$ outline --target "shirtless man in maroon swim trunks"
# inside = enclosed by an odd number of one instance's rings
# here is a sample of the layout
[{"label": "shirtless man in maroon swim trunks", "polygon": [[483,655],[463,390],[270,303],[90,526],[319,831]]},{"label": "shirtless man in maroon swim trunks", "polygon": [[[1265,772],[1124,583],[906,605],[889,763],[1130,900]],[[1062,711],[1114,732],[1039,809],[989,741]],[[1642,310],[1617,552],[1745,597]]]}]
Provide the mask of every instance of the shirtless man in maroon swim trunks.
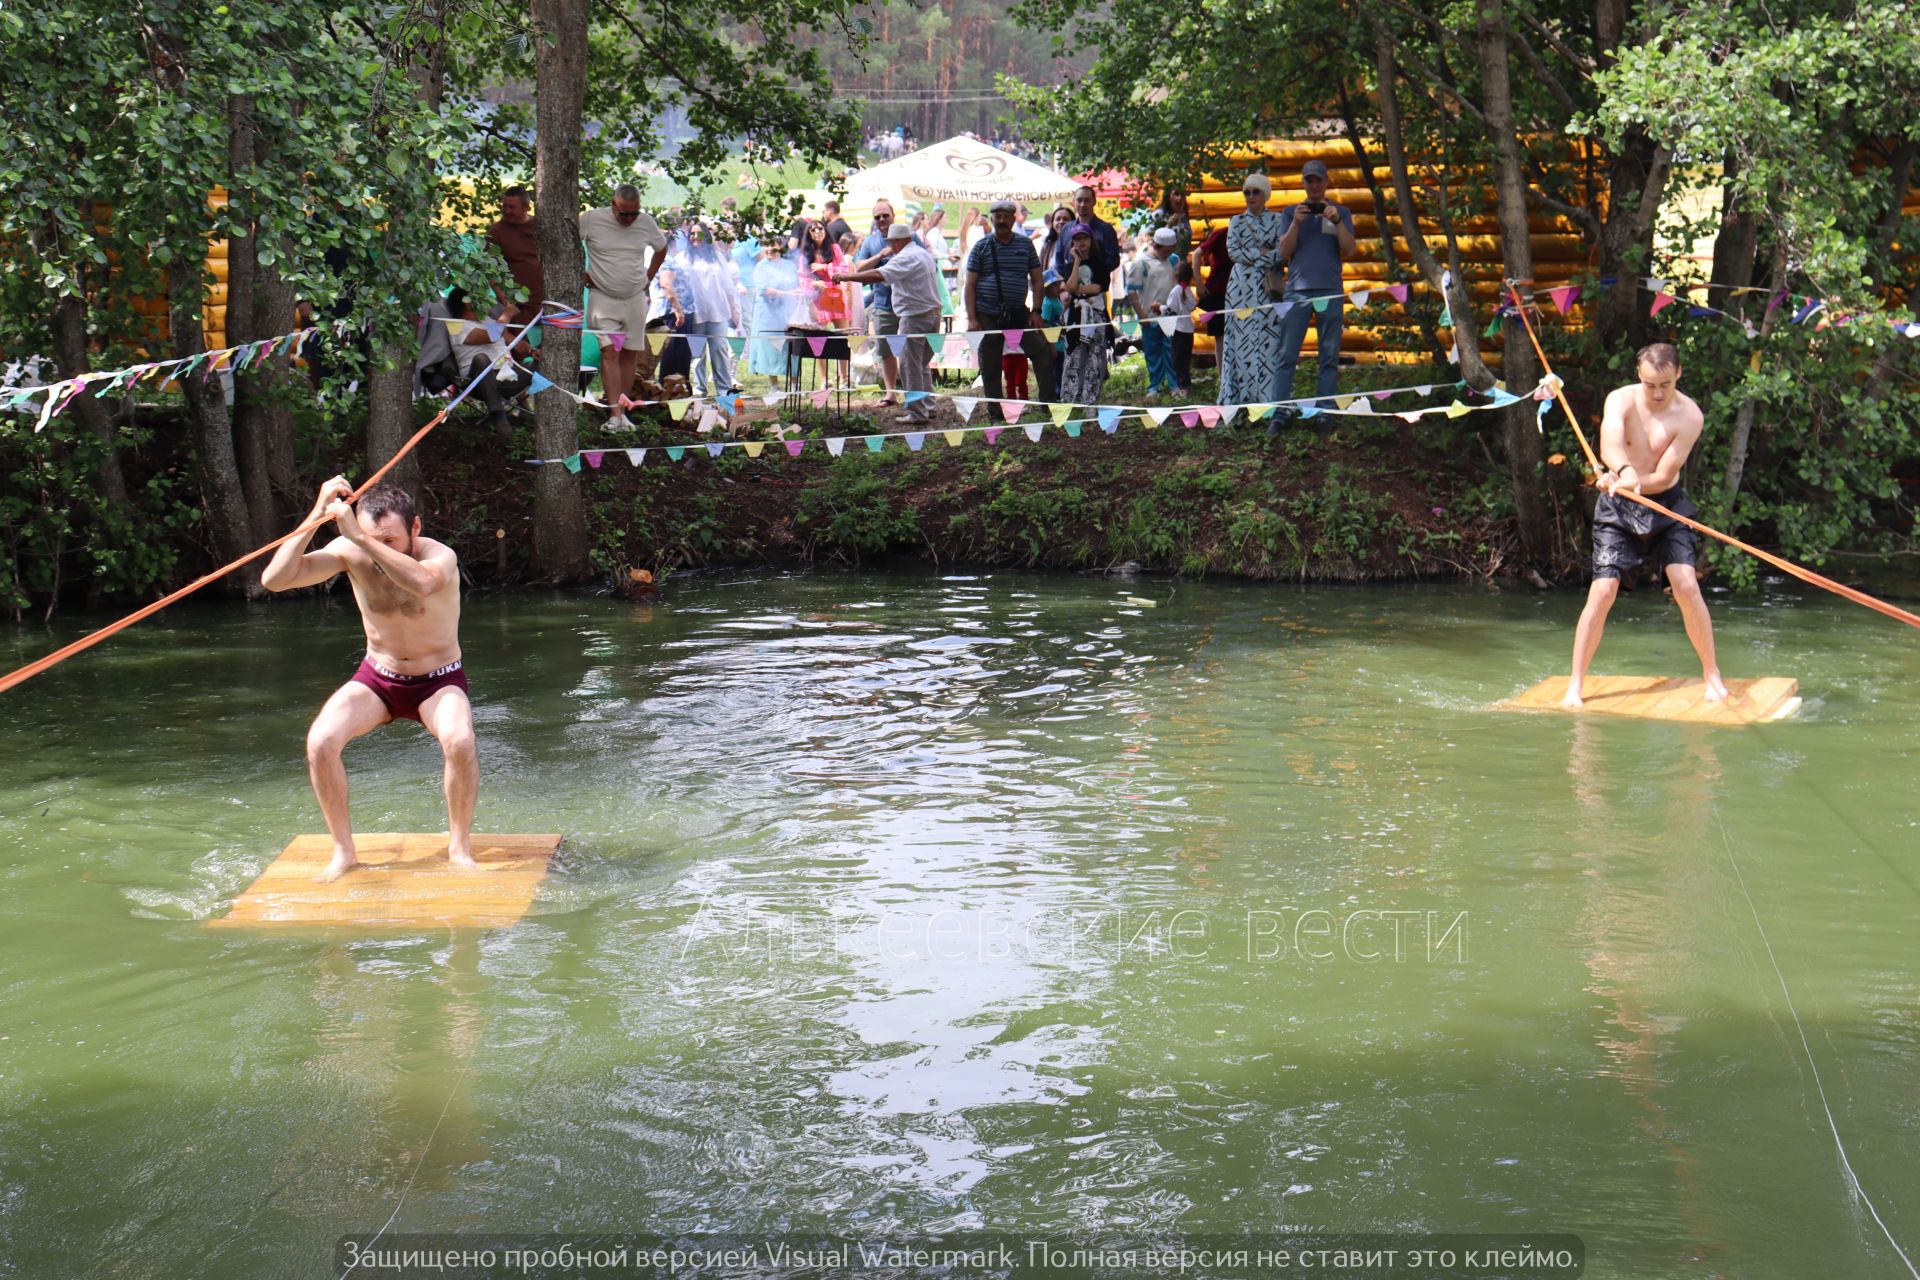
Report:
[{"label": "shirtless man in maroon swim trunks", "polygon": [[333,857],[319,880],[336,880],[358,864],[349,817],[347,778],[340,755],[346,743],[398,718],[415,719],[440,742],[445,760],[444,787],[448,813],[450,864],[473,868],[470,831],[477,790],[477,754],[458,636],[460,585],[456,556],[448,546],[421,536],[411,497],[394,486],[376,485],[350,507],[351,483],[339,476],[323,484],[309,519],[332,516],[340,533],[318,551],[306,551],[308,537],[282,543],[262,575],[263,586],[277,592],[324,583],[342,571],[348,575],[366,633],[366,656],[352,678],[327,700],[308,731],[307,754],[311,781],[333,842]]}]

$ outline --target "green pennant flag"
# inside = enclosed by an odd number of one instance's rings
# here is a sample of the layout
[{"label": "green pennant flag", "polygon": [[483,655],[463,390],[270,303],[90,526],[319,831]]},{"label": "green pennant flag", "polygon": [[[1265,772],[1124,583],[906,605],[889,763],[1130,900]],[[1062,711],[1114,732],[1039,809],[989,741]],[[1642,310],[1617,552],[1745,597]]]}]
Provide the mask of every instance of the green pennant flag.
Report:
[{"label": "green pennant flag", "polygon": [[582,468],[582,457],[577,453],[564,459],[564,465],[568,472],[574,474],[578,474]]},{"label": "green pennant flag", "polygon": [[1497,313],[1483,332],[1483,337],[1492,338],[1499,334],[1501,327],[1501,318]]},{"label": "green pennant flag", "polygon": [[879,453],[884,449],[885,436],[877,434],[864,435],[865,443],[870,452]]}]

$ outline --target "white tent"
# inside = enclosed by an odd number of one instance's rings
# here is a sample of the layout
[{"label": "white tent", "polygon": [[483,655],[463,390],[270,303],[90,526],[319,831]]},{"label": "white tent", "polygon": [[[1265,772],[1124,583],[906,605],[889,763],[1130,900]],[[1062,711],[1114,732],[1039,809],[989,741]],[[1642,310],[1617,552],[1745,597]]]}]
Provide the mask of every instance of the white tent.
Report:
[{"label": "white tent", "polygon": [[1033,206],[1070,201],[1078,185],[1073,179],[969,137],[958,136],[847,176],[846,209],[863,212],[875,199],[983,204],[1006,198]]}]

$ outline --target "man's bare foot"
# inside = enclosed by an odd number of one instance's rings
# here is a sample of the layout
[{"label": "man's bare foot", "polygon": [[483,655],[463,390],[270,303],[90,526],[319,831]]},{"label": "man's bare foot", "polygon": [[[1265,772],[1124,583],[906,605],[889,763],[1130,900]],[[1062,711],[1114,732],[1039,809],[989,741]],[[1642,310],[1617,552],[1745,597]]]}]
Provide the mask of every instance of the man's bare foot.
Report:
[{"label": "man's bare foot", "polygon": [[1559,705],[1564,708],[1572,710],[1578,710],[1583,708],[1584,704],[1581,686],[1577,683],[1570,683]]},{"label": "man's bare foot", "polygon": [[323,871],[314,877],[315,881],[321,883],[329,883],[337,880],[358,866],[355,851],[336,849],[331,860]]},{"label": "man's bare foot", "polygon": [[477,869],[478,864],[470,850],[465,848],[457,849],[449,848],[449,866],[455,869],[466,870]]},{"label": "man's bare foot", "polygon": [[1717,702],[1726,700],[1729,696],[1729,691],[1718,672],[1705,675],[1705,702]]}]

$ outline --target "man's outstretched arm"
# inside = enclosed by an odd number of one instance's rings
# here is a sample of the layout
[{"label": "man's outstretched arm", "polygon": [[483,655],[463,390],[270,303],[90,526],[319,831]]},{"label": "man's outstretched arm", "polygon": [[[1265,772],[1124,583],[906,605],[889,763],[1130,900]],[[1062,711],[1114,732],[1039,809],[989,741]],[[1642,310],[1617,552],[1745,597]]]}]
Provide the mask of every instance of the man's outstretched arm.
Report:
[{"label": "man's outstretched arm", "polygon": [[[314,530],[305,535],[291,539],[278,547],[262,574],[262,585],[269,591],[282,592],[325,582],[347,569],[345,563],[335,551],[333,541],[318,551],[306,551]],[[352,492],[353,485],[343,477],[336,476],[323,483],[313,508],[303,524],[311,523],[325,514],[330,506]]]}]

